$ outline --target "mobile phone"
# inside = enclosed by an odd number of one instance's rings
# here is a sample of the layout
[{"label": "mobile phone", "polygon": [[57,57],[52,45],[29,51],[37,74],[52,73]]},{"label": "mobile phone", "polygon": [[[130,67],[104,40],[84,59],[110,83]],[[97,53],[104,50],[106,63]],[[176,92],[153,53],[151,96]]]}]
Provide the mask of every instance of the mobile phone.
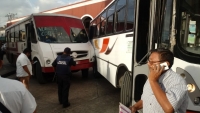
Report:
[{"label": "mobile phone", "polygon": [[168,70],[169,68],[166,62],[160,64],[161,67],[164,66],[164,70]]}]

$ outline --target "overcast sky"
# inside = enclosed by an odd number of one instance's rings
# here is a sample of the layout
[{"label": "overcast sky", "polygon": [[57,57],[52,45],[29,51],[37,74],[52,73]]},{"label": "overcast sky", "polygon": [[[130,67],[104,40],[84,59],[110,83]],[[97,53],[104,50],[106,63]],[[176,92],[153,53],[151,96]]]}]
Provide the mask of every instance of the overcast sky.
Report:
[{"label": "overcast sky", "polygon": [[10,13],[15,14],[16,14],[15,17],[20,17],[30,15],[32,13],[36,13],[47,10],[54,8],[59,7],[73,3],[81,1],[84,1],[82,0],[1,0],[0,5],[0,27],[2,27],[7,24],[6,23],[8,19],[9,18],[5,16]]}]

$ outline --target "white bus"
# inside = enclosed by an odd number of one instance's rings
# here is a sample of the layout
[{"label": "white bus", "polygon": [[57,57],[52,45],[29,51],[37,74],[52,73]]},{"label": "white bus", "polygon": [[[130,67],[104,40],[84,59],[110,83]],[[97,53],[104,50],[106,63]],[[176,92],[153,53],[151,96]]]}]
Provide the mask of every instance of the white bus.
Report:
[{"label": "white bus", "polygon": [[55,72],[51,64],[58,55],[63,53],[65,47],[70,47],[72,52],[71,56],[73,57],[77,64],[76,66],[72,66],[71,70],[75,71],[82,70],[82,76],[87,76],[88,72],[88,68],[93,66],[94,57],[93,59],[94,52],[93,48],[89,40],[83,24],[81,19],[71,16],[67,15],[51,14],[33,14],[28,17],[6,28],[7,50],[7,58],[9,62],[15,65],[16,59],[19,54],[26,48],[28,48],[32,50],[31,58],[30,58],[33,62],[38,61],[33,66],[33,72],[37,78],[40,83],[45,83],[48,77],[48,73]]},{"label": "white bus", "polygon": [[188,112],[199,113],[200,111],[200,35],[200,0],[113,0],[98,16],[91,21],[90,31],[89,36],[95,49],[96,61],[96,69],[95,73],[99,73],[103,76],[116,88],[121,88],[121,96],[120,100],[124,105],[129,106],[141,99],[141,95],[143,90],[143,86],[148,77],[147,57],[149,54],[149,50],[159,47],[168,48],[175,54],[175,60],[172,69],[184,77],[188,84],[189,99]]}]

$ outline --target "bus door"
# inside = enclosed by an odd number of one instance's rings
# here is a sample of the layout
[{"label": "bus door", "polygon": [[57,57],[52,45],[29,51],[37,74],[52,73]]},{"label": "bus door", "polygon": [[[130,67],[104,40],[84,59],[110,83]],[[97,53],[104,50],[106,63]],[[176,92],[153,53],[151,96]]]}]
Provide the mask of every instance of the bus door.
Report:
[{"label": "bus door", "polygon": [[136,3],[136,10],[135,23],[133,49],[133,54],[132,63],[133,61],[132,68],[132,76],[133,74],[132,81],[133,79],[132,86],[133,86],[132,90],[132,104],[133,104],[141,99],[141,96],[143,91],[143,87],[147,79],[148,69],[146,62],[147,62],[147,57],[144,57],[148,54],[149,44],[148,34],[149,28],[149,23],[150,11],[149,13],[150,5],[150,0],[137,0]]},{"label": "bus door", "polygon": [[31,50],[31,38],[30,40],[31,32],[31,24],[29,23],[25,25],[26,29],[26,48],[27,48]]},{"label": "bus door", "polygon": [[27,36],[26,43],[26,48],[30,49],[31,51],[32,49],[32,53],[36,52],[37,45],[35,44],[37,43],[35,31],[34,26],[32,21],[31,23],[29,23],[25,25],[26,29],[26,38]]},{"label": "bus door", "polygon": [[[133,56],[132,72],[133,78],[133,82],[132,87],[133,85],[132,98],[132,104],[140,100],[143,92],[143,88],[145,83],[148,78],[148,75],[149,71],[147,63],[150,52],[151,49],[155,49],[158,45],[160,40],[159,39],[161,32],[163,20],[162,21],[163,15],[164,10],[165,12],[166,5],[168,0],[162,0],[164,1],[156,0],[137,0],[136,14],[135,23],[135,28],[134,33],[135,39],[134,37]],[[141,112],[143,111],[138,111]]]}]

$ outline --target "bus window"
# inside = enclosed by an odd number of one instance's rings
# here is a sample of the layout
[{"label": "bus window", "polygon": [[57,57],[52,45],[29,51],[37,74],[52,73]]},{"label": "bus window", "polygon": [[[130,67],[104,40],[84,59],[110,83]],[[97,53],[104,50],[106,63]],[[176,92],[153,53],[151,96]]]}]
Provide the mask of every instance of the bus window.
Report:
[{"label": "bus window", "polygon": [[134,1],[132,0],[128,0],[127,3],[127,14],[126,18],[127,16],[126,25],[126,30],[128,30],[133,29],[134,19],[135,12],[134,11]]},{"label": "bus window", "polygon": [[95,21],[91,23],[89,35],[90,40],[96,38],[97,38],[97,28],[96,21]]},{"label": "bus window", "polygon": [[20,30],[20,34],[19,41],[23,41],[24,43],[25,39],[25,31]]},{"label": "bus window", "polygon": [[105,35],[105,30],[106,24],[106,20],[103,20],[100,24],[100,36]]},{"label": "bus window", "polygon": [[186,1],[182,3],[184,4],[183,6],[181,15],[180,34],[180,41],[182,48],[191,53],[200,55],[200,7],[200,1],[198,0],[191,0],[193,1],[186,0]]},{"label": "bus window", "polygon": [[107,28],[106,26],[107,30],[106,28],[106,34],[110,34],[113,33],[114,27],[114,14],[110,16],[107,18]]},{"label": "bus window", "polygon": [[171,24],[171,18],[172,14],[171,16],[172,10],[172,5],[173,7],[172,2],[173,4],[172,0],[167,0],[166,6],[166,10],[164,19],[163,28],[161,42],[162,45],[160,46],[169,47],[169,41]]},{"label": "bus window", "polygon": [[117,13],[115,14],[117,15],[116,18],[116,32],[123,31],[124,31],[125,23],[125,8],[127,7],[123,7],[126,5],[126,0],[120,0],[117,2],[116,9]]},{"label": "bus window", "polygon": [[10,41],[10,42],[14,42],[15,41],[14,38],[14,28],[11,28]]},{"label": "bus window", "polygon": [[101,19],[100,28],[100,36],[105,35],[106,25],[106,12],[104,12],[101,16],[100,21]]},{"label": "bus window", "polygon": [[16,26],[15,29],[15,42],[18,42],[19,40],[19,26]]},{"label": "bus window", "polygon": [[9,39],[9,31],[6,31],[6,36],[5,34],[6,39],[6,42],[10,42],[8,41]]},{"label": "bus window", "polygon": [[88,38],[85,30],[84,29],[76,28],[71,28],[71,32],[70,36],[71,38],[73,43],[84,43],[88,42]]},{"label": "bus window", "polygon": [[115,8],[116,0],[108,9],[107,13],[107,17],[108,17],[114,13],[115,12]]},{"label": "bus window", "polygon": [[39,39],[41,42],[52,43],[71,43],[70,37],[69,36],[62,27],[37,27],[37,32]]}]

